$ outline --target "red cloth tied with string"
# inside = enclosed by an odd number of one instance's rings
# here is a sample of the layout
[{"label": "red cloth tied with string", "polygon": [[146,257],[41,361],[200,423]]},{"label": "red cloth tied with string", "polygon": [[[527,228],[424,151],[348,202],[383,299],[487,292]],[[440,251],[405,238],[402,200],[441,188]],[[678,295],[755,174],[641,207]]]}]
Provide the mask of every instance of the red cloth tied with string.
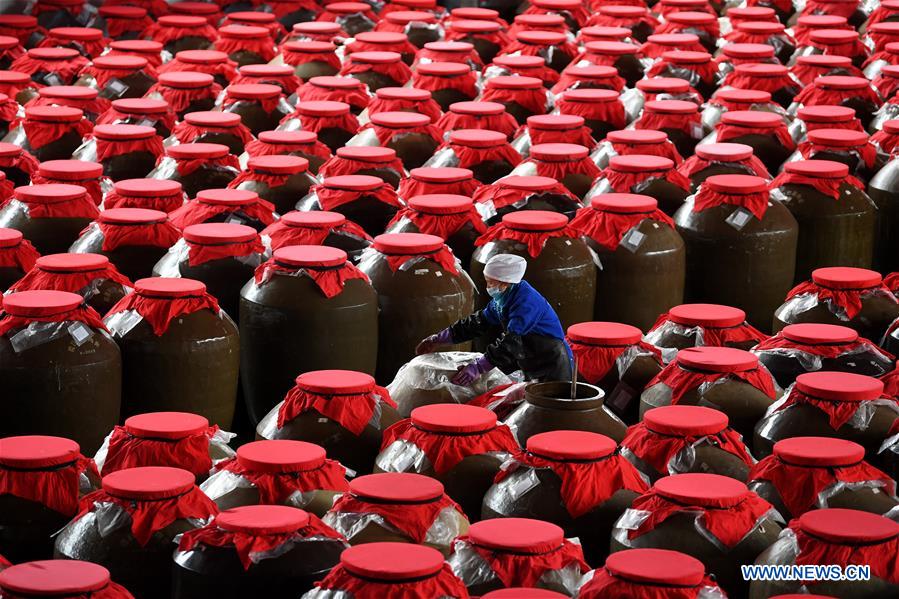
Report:
[{"label": "red cloth tied with string", "polygon": [[657,362],[661,365],[661,353],[659,349],[652,345],[641,340],[635,344],[625,345],[593,345],[581,343],[568,339],[567,340],[572,352],[577,359],[577,369],[587,383],[596,384],[608,375],[610,371],[614,368],[619,357],[632,347],[637,347],[641,354],[654,356]]},{"label": "red cloth tied with string", "polygon": [[813,187],[817,191],[822,194],[830,197],[835,200],[839,200],[840,194],[840,189],[843,183],[853,186],[862,191],[864,191],[865,186],[860,180],[851,175],[844,178],[833,178],[811,177],[796,173],[792,173],[784,171],[777,175],[769,185],[769,190],[786,185],[796,185]]},{"label": "red cloth tied with string", "polygon": [[146,246],[164,248],[168,248],[174,245],[180,237],[180,231],[168,221],[159,222],[121,225],[101,222],[96,223],[103,235],[102,251],[111,251],[124,246]]},{"label": "red cloth tied with string", "polygon": [[494,161],[499,162],[504,162],[514,167],[523,161],[522,157],[508,142],[489,147],[475,147],[454,143],[451,139],[439,147],[435,152],[435,154],[446,148],[451,148],[459,162],[456,166],[460,168],[468,168],[482,163]]},{"label": "red cloth tied with string", "polygon": [[883,285],[895,294],[899,293],[899,272],[895,272],[887,275],[883,278]]},{"label": "red cloth tied with string", "polygon": [[264,111],[270,114],[276,112],[281,99],[280,95],[273,97],[262,97],[246,98],[236,97],[229,92],[229,88],[226,87],[222,110],[227,112],[229,108],[241,102],[251,102],[258,103]]},{"label": "red cloth tied with string", "polygon": [[439,131],[450,131],[462,129],[477,129],[495,131],[502,133],[510,139],[520,127],[514,117],[506,112],[499,114],[459,114],[448,110],[437,122],[436,126]]},{"label": "red cloth tied with string", "polygon": [[367,106],[369,115],[385,112],[417,112],[429,116],[432,123],[436,123],[441,119],[442,113],[439,105],[432,98],[425,101],[418,101],[401,98],[381,98],[375,95]]},{"label": "red cloth tied with string", "polygon": [[417,503],[381,503],[369,502],[355,497],[350,493],[345,493],[337,499],[331,509],[332,513],[376,514],[380,516],[387,522],[416,543],[423,543],[427,533],[443,509],[451,508],[463,514],[462,508],[450,498],[444,494],[435,500]]},{"label": "red cloth tied with string", "polygon": [[442,475],[456,466],[466,457],[490,453],[490,452],[515,453],[519,447],[509,428],[503,424],[498,424],[487,432],[443,434],[423,430],[414,425],[411,419],[404,419],[390,426],[384,431],[381,447],[381,452],[398,440],[406,441],[421,449],[438,475]]},{"label": "red cloth tied with string", "polygon": [[439,194],[452,194],[473,197],[478,189],[482,187],[480,183],[472,178],[454,182],[445,183],[431,182],[418,179],[414,177],[407,177],[401,181],[397,192],[400,197],[407,198],[412,198],[420,195]]},{"label": "red cloth tied with string", "polygon": [[[460,52],[448,51],[424,47],[419,49],[410,43],[411,48],[408,53],[417,54],[416,59],[420,64],[426,60],[430,62],[454,62],[471,66],[478,72],[483,71],[484,65],[477,51],[473,49],[466,55],[462,57]],[[370,50],[379,50],[380,48],[371,47]],[[408,51],[404,49],[400,51],[405,54]],[[358,41],[354,43],[362,43]]]},{"label": "red cloth tied with string", "polygon": [[98,68],[92,64],[85,67],[80,73],[80,76],[89,76],[94,78],[100,87],[105,87],[111,80],[116,79],[120,80],[140,72],[152,79],[156,79],[156,73],[154,68],[149,64],[137,71],[133,69],[114,69]]},{"label": "red cloth tied with string", "polygon": [[564,93],[556,102],[556,106],[561,114],[580,116],[587,120],[599,121],[610,125],[618,129],[622,129],[628,124],[623,103],[619,100],[611,102],[578,102],[567,100]]},{"label": "red cloth tied with string", "polygon": [[678,23],[670,20],[663,21],[655,30],[653,34],[689,33],[704,32],[713,39],[721,38],[720,33],[719,24],[717,19],[708,22],[700,23]]},{"label": "red cloth tied with string", "polygon": [[125,287],[133,287],[133,283],[124,275],[119,272],[110,261],[104,268],[88,271],[56,272],[46,271],[39,268],[34,268],[12,286],[9,290],[18,292],[33,290],[50,290],[77,293],[94,282],[100,280],[107,280]]},{"label": "red cloth tied with string", "polygon": [[477,85],[477,78],[473,72],[469,72],[464,75],[449,77],[424,75],[419,73],[413,75],[412,82],[412,87],[427,90],[433,92],[445,90],[455,90],[469,98],[473,99],[479,95],[479,91]]},{"label": "red cloth tied with string", "polygon": [[531,196],[546,194],[561,195],[569,198],[575,202],[580,202],[562,183],[557,182],[548,190],[528,190],[504,186],[501,179],[496,183],[480,186],[473,196],[474,204],[480,204],[490,201],[496,209],[504,208],[524,201]]},{"label": "red cloth tied with string", "polygon": [[83,117],[76,122],[58,122],[38,121],[26,117],[20,121],[11,123],[10,130],[21,124],[24,129],[29,147],[33,150],[37,150],[61,138],[68,133],[75,132],[83,138],[89,135],[93,128],[92,123]]},{"label": "red cloth tied with string", "polygon": [[343,205],[357,201],[364,197],[370,198],[398,209],[403,207],[395,191],[387,182],[372,190],[357,191],[334,188],[329,188],[323,185],[315,185],[310,189],[317,195],[319,207],[325,211],[333,211]]},{"label": "red cloth tied with string", "polygon": [[613,597],[626,597],[630,599],[658,599],[662,597],[666,599],[699,599],[704,588],[718,588],[716,583],[710,576],[704,576],[698,584],[692,586],[676,585],[658,585],[651,583],[643,584],[615,576],[605,567],[595,570],[593,577],[578,590],[578,599],[599,599]]},{"label": "red cloth tied with string", "polygon": [[868,102],[878,106],[882,103],[876,91],[870,84],[861,89],[853,89],[849,90],[839,89],[830,89],[812,84],[805,87],[795,96],[794,101],[798,104],[807,106],[820,105],[842,105],[843,102],[850,100],[856,100],[860,102]]},{"label": "red cloth tied with string", "polygon": [[106,32],[114,41],[128,33],[137,33],[139,37],[143,36],[143,32],[147,31],[154,25],[154,21],[148,13],[140,17],[129,16],[120,18],[107,16],[104,19]]},{"label": "red cloth tied with string", "polygon": [[[109,108],[101,111],[96,121],[96,125],[105,124],[129,123],[127,122],[135,118],[135,115],[121,112],[110,106]],[[162,113],[156,113],[145,116],[150,120],[161,122],[164,127],[172,132],[176,125],[176,116],[173,111],[168,110]],[[89,109],[84,109],[88,112],[94,112]]]},{"label": "red cloth tied with string", "polygon": [[360,88],[344,89],[332,89],[327,87],[316,85],[308,81],[288,89],[295,90],[298,98],[301,102],[318,101],[338,101],[346,103],[360,111],[367,107],[371,99],[365,90]]},{"label": "red cloth tied with string", "polygon": [[[285,74],[271,75],[251,75],[243,74],[239,71],[237,77],[230,83],[234,85],[253,84],[272,84],[282,88],[285,94],[289,94],[297,91],[302,85],[301,81],[293,72]],[[302,101],[310,99],[299,96]]]},{"label": "red cloth tied with string", "polygon": [[235,61],[228,59],[224,61],[212,63],[188,63],[180,61],[176,56],[174,59],[158,67],[158,73],[162,74],[167,72],[188,71],[200,72],[214,76],[222,77],[229,82],[233,80],[237,75],[237,65]]},{"label": "red cloth tied with string", "polygon": [[732,205],[741,207],[749,211],[759,220],[763,219],[767,210],[769,198],[769,194],[767,190],[760,192],[745,194],[731,194],[715,191],[708,185],[701,185],[694,197],[693,211],[698,212],[721,205]]},{"label": "red cloth tied with string", "polygon": [[[36,173],[31,179],[31,184],[47,184],[51,183],[56,184],[60,183],[67,184],[76,184],[84,188],[93,202],[98,206],[103,202],[103,191],[100,178],[94,179],[74,181],[66,181],[58,179],[51,179],[40,174]],[[8,199],[12,197],[12,182],[7,179],[0,183],[0,190],[3,190],[3,195]],[[6,195],[7,187],[9,188],[9,193]],[[0,205],[4,205],[1,200]]]},{"label": "red cloth tied with string", "polygon": [[315,393],[306,390],[297,385],[288,392],[278,412],[278,428],[282,428],[288,422],[305,412],[314,411],[336,422],[355,435],[361,434],[373,416],[376,404],[382,402],[393,407],[397,407],[386,388],[377,385],[370,391],[360,393],[327,395]]},{"label": "red cloth tied with string", "polygon": [[46,468],[22,469],[8,469],[0,464],[0,496],[9,495],[37,503],[55,512],[71,517],[78,511],[80,480],[81,474],[87,472],[99,479],[99,474],[93,460],[79,454],[73,461],[57,466]]},{"label": "red cloth tied with string", "polygon": [[0,248],[0,268],[16,268],[27,273],[33,268],[36,261],[40,254],[28,240],[23,238],[17,245],[9,247],[4,247]]},{"label": "red cloth tied with string", "polygon": [[665,130],[665,129],[682,131],[692,138],[695,130],[701,130],[702,126],[701,118],[699,113],[695,112],[687,114],[669,114],[644,111],[642,115],[634,124],[635,129]]},{"label": "red cloth tied with string", "polygon": [[821,152],[830,152],[855,154],[864,164],[869,169],[875,167],[877,156],[876,148],[872,144],[867,142],[859,146],[845,147],[838,147],[816,144],[808,140],[799,144],[798,148],[803,158],[809,159]]},{"label": "red cloth tied with string", "polygon": [[835,44],[825,44],[817,42],[810,36],[806,45],[819,49],[823,55],[831,55],[852,58],[859,56],[867,57],[870,51],[857,35],[850,41],[845,43]]},{"label": "red cloth tied with string", "polygon": [[302,52],[290,51],[289,48],[282,52],[282,56],[285,64],[296,67],[297,66],[314,62],[323,63],[337,70],[341,69],[340,59],[333,51],[315,52],[310,52],[304,51]]},{"label": "red cloth tied with string", "polygon": [[284,186],[292,175],[290,174],[279,174],[259,172],[250,170],[251,171],[243,171],[227,185],[227,189],[235,189],[245,182],[251,182],[262,183],[269,187],[269,189],[273,189]]},{"label": "red cloth tied with string", "polygon": [[841,343],[806,344],[789,339],[779,333],[760,342],[753,348],[753,352],[759,352],[777,350],[791,350],[798,351],[828,359],[832,359],[848,353],[864,349],[875,351],[883,355],[889,359],[893,359],[893,356],[869,340],[861,337],[853,341]]},{"label": "red cloth tied with string", "polygon": [[359,279],[369,282],[368,276],[360,270],[348,262],[337,268],[299,268],[278,264],[273,258],[257,267],[253,277],[257,284],[262,284],[267,281],[276,273],[286,273],[292,275],[301,273],[310,278],[328,299],[335,297],[343,291],[345,285],[348,280]]},{"label": "red cloth tied with string", "polygon": [[164,212],[171,212],[183,205],[184,201],[183,193],[169,196],[143,197],[137,197],[123,196],[113,189],[106,196],[104,203],[105,209],[120,208],[142,208],[156,210]]},{"label": "red cloth tied with string", "polygon": [[190,551],[201,545],[222,548],[234,548],[245,570],[249,569],[253,564],[265,558],[267,553],[276,552],[295,542],[301,542],[306,539],[326,537],[327,538],[342,539],[341,535],[326,525],[314,514],[308,513],[309,521],[307,525],[295,531],[280,533],[255,535],[246,532],[223,530],[214,521],[201,528],[188,531],[182,534],[178,548],[180,552]]},{"label": "red cloth tied with string", "polygon": [[196,88],[180,88],[170,87],[157,83],[151,87],[145,96],[150,97],[157,94],[168,103],[172,111],[179,114],[187,110],[192,102],[207,99],[215,100],[221,92],[223,88],[218,84],[213,82],[211,86]]},{"label": "red cloth tied with string", "polygon": [[649,491],[649,487],[635,467],[623,457],[617,453],[598,460],[586,461],[566,461],[550,460],[530,452],[519,450],[514,454],[514,464],[509,468],[498,471],[494,481],[498,484],[521,466],[537,469],[549,468],[559,477],[562,483],[560,491],[564,505],[572,518],[577,518],[589,512],[604,503],[620,490],[630,490],[640,495]]},{"label": "red cloth tied with string", "polygon": [[80,502],[80,512],[74,517],[73,522],[79,520],[88,513],[94,511],[97,503],[113,503],[131,516],[131,533],[141,546],[145,546],[155,532],[162,530],[176,521],[190,518],[205,519],[218,513],[217,505],[195,486],[185,493],[174,497],[157,500],[135,500],[116,497],[101,489],[84,496]]},{"label": "red cloth tied with string", "polygon": [[96,147],[97,161],[103,162],[114,157],[134,153],[149,153],[158,158],[164,154],[164,149],[162,140],[160,136],[155,134],[147,138],[128,140],[108,140],[95,137]]},{"label": "red cloth tied with string", "polygon": [[189,266],[196,266],[214,260],[228,258],[235,258],[248,256],[252,254],[265,254],[265,248],[258,236],[252,240],[244,242],[230,243],[219,245],[201,245],[192,243],[187,240],[188,252],[188,262]]},{"label": "red cloth tied with string", "polygon": [[895,495],[896,483],[886,474],[863,460],[853,464],[837,466],[803,466],[790,464],[781,460],[775,453],[764,458],[752,467],[748,476],[749,481],[767,480],[776,488],[785,505],[793,517],[797,517],[816,507],[819,494],[837,483],[881,483],[882,490],[890,495]]},{"label": "red cloth tied with string", "polygon": [[560,181],[572,174],[578,174],[587,176],[594,180],[602,175],[602,172],[588,156],[584,156],[583,158],[566,161],[557,161],[541,160],[531,157],[527,162],[534,164],[536,168],[537,175],[551,178]]},{"label": "red cloth tied with string", "polygon": [[14,329],[23,328],[34,322],[48,323],[53,322],[80,322],[91,328],[106,331],[108,331],[100,316],[96,311],[85,304],[82,304],[74,309],[50,315],[22,317],[11,315],[4,311],[0,311],[0,336],[5,335]]},{"label": "red cloth tied with string", "polygon": [[[320,3],[314,0],[290,0],[282,1],[274,0],[266,3],[265,8],[270,11],[279,21],[284,17],[298,11],[306,11],[316,15],[322,13],[322,7]],[[283,25],[279,23],[280,29],[284,29]]]},{"label": "red cloth tied with string", "polygon": [[475,245],[479,247],[493,241],[502,240],[512,240],[527,246],[528,254],[533,258],[537,258],[543,250],[549,239],[565,237],[575,238],[579,236],[578,232],[569,225],[556,230],[544,231],[525,231],[513,229],[500,222],[489,229],[475,241]]},{"label": "red cloth tied with string", "polygon": [[[720,347],[752,341],[758,343],[766,339],[767,335],[745,322],[739,325],[731,327],[711,327],[703,326],[694,328],[700,328],[702,332],[703,344],[707,346]],[[651,328],[650,333],[669,323],[685,327],[689,326],[677,324],[670,320],[667,313],[659,316]]]},{"label": "red cloth tied with string", "polygon": [[[811,0],[807,0],[804,10],[801,13],[802,16],[809,15],[830,15],[841,16],[850,19],[859,8],[858,2],[852,2]],[[830,562],[819,562],[822,563],[832,563]]]},{"label": "red cloth tied with string", "polygon": [[351,221],[346,221],[342,224],[332,228],[314,227],[306,227],[287,225],[280,220],[267,227],[263,233],[270,237],[273,249],[291,245],[323,245],[324,240],[332,233],[344,234],[364,240],[371,240],[370,236],[358,225]]},{"label": "red cloth tied with string", "polygon": [[[108,312],[107,316],[132,310],[138,313],[152,328],[155,335],[160,336],[164,334],[175,319],[204,310],[208,310],[217,315],[221,311],[216,298],[207,292],[200,295],[185,296],[172,298],[166,297],[145,296],[136,291],[127,295],[117,302]],[[105,469],[109,467],[110,459],[107,458]],[[207,467],[202,472],[208,471]]]},{"label": "red cloth tied with string", "polygon": [[436,263],[445,271],[455,275],[459,275],[459,268],[458,261],[446,245],[441,248],[433,252],[423,253],[411,255],[385,255],[388,265],[392,272],[396,272],[404,265],[411,260],[430,260]]},{"label": "red cloth tied with string", "polygon": [[233,127],[210,126],[208,125],[198,126],[186,121],[182,121],[172,128],[172,133],[180,143],[190,143],[194,141],[202,135],[209,134],[228,134],[236,136],[245,145],[251,143],[254,138],[248,128],[242,122]]},{"label": "red cloth tied with string", "polygon": [[859,314],[862,308],[862,294],[870,293],[879,291],[888,296],[892,297],[892,292],[882,283],[876,286],[860,289],[833,289],[819,285],[813,281],[804,281],[789,291],[786,300],[788,301],[799,295],[806,294],[816,294],[819,302],[829,302],[833,305],[843,309],[850,320]]},{"label": "red cloth tied with string", "polygon": [[171,224],[178,229],[183,229],[190,225],[208,222],[219,215],[235,213],[240,213],[267,226],[275,222],[274,205],[261,198],[257,198],[253,203],[238,205],[207,203],[200,200],[193,200],[188,202],[174,211],[169,215]]},{"label": "red cloth tied with string", "polygon": [[590,16],[585,5],[580,3],[570,8],[561,9],[555,8],[551,9],[538,7],[533,5],[529,6],[522,14],[556,14],[569,15],[577,24],[578,28],[584,27],[590,18]]},{"label": "red cloth tied with string", "polygon": [[798,519],[793,519],[788,526],[795,535],[799,551],[794,563],[799,566],[809,565],[830,564],[838,565],[844,568],[849,565],[864,565],[870,567],[871,577],[879,578],[893,584],[899,584],[899,537],[895,536],[882,542],[868,544],[846,545],[813,537],[802,530]]},{"label": "red cloth tied with string", "polygon": [[671,391],[671,405],[677,405],[685,394],[707,383],[714,383],[726,379],[733,379],[748,384],[772,399],[776,399],[777,394],[773,377],[764,367],[758,367],[743,371],[731,372],[708,372],[689,370],[680,367],[676,362],[672,362],[647,384],[647,388],[660,384],[666,385]]},{"label": "red cloth tied with string", "polygon": [[481,100],[507,104],[514,103],[521,106],[531,113],[536,115],[545,114],[548,108],[547,91],[544,87],[537,89],[508,89],[496,87],[491,87],[488,85],[484,91]]},{"label": "red cloth tied with string", "polygon": [[215,49],[230,55],[239,52],[246,52],[254,54],[260,57],[265,62],[269,62],[278,55],[270,36],[266,36],[262,38],[240,38],[218,37],[214,44]]},{"label": "red cloth tied with string", "polygon": [[37,174],[39,167],[39,162],[34,156],[22,148],[19,153],[15,155],[5,156],[0,156],[0,168],[5,169],[15,169],[20,170],[30,177]]},{"label": "red cloth tied with string", "polygon": [[[659,34],[660,20],[654,15],[648,11],[638,16],[625,16],[609,15],[597,12],[591,15],[587,22],[587,26],[622,27],[632,29],[641,25],[645,25],[649,27],[651,31]],[[595,11],[601,6],[624,5],[629,5],[645,7],[644,3],[637,0],[618,0],[608,1],[592,0],[593,3],[591,9]]]},{"label": "red cloth tied with string", "polygon": [[351,133],[356,132],[359,128],[358,118],[350,112],[338,115],[305,115],[296,110],[282,120],[284,121],[295,119],[300,120],[302,130],[318,133],[327,129],[341,129]]},{"label": "red cloth tied with string", "polygon": [[[791,73],[800,83],[800,85],[809,86],[804,89],[811,87],[815,78],[822,75],[846,75],[851,76],[864,77],[863,72],[853,65],[838,68],[828,67],[822,67],[809,64],[798,63],[790,68]],[[824,105],[828,102],[820,102]]]},{"label": "red cloth tied with string", "polygon": [[[557,94],[572,88],[577,84],[584,82],[580,77],[567,71],[563,71],[560,75],[559,79],[551,88],[552,93]],[[612,77],[603,79],[603,82],[607,84],[607,89],[622,92],[627,82],[617,74]]]},{"label": "red cloth tied with string", "polygon": [[323,465],[309,470],[273,473],[267,472],[255,472],[242,466],[237,458],[230,458],[216,465],[216,471],[226,471],[244,478],[255,486],[259,494],[261,504],[279,505],[284,503],[295,493],[303,493],[323,490],[330,491],[347,491],[349,487],[346,478],[346,470],[337,460],[326,459]]},{"label": "red cloth tied with string", "polygon": [[480,40],[497,46],[502,49],[510,43],[510,39],[504,30],[480,32],[464,31],[459,31],[450,26],[445,32],[445,37],[446,41],[467,41],[473,43],[473,40]]},{"label": "red cloth tied with string", "polygon": [[342,67],[338,65],[340,76],[350,76],[370,72],[379,74],[392,80],[401,86],[408,82],[412,77],[412,71],[405,63],[401,61],[386,63],[370,63],[354,62],[351,57],[348,62],[344,63]]},{"label": "red cloth tied with string", "polygon": [[[894,370],[881,377],[884,384],[884,392],[887,397],[899,398],[899,370]],[[899,417],[893,423],[889,432],[889,436],[899,433]]]},{"label": "red cloth tied with string", "polygon": [[157,22],[144,33],[143,37],[164,45],[188,37],[192,37],[204,39],[211,43],[217,38],[217,29],[207,22],[199,27],[185,27],[163,24]]},{"label": "red cloth tied with string", "polygon": [[[358,52],[381,52],[385,49],[383,44],[374,43],[353,37],[353,41],[345,46],[346,52],[346,56]],[[405,55],[415,56],[419,49],[410,42],[407,37],[399,42],[390,46],[390,51],[399,53]],[[382,18],[386,12],[382,10],[380,14]]]},{"label": "red cloth tied with string", "polygon": [[710,498],[707,503],[719,503],[713,506],[686,505],[674,502],[660,495],[654,489],[634,500],[631,509],[647,511],[651,514],[637,529],[628,531],[628,538],[634,539],[650,531],[676,514],[685,513],[694,513],[703,527],[726,547],[733,548],[755,528],[760,519],[773,509],[772,505],[748,489],[734,506],[729,499],[720,503]]},{"label": "red cloth tied with string", "polygon": [[[894,97],[897,90],[899,90],[899,77],[892,77],[884,76],[882,73],[874,79],[873,84],[875,88],[883,98],[890,99]],[[881,130],[873,133],[872,138],[883,131]]]},{"label": "red cloth tied with string", "polygon": [[792,137],[787,128],[785,123],[780,123],[775,129],[749,127],[720,121],[715,125],[717,141],[721,143],[725,142],[748,135],[773,136],[781,146],[789,150],[793,150],[796,146]]},{"label": "red cloth tied with string", "polygon": [[470,549],[488,564],[491,570],[502,583],[504,587],[521,587],[528,588],[535,587],[542,576],[549,572],[561,570],[570,564],[575,564],[584,573],[590,570],[583,557],[583,552],[580,546],[565,539],[559,547],[550,549],[542,553],[528,554],[499,551],[474,544],[468,535],[462,535],[455,540],[466,543]]},{"label": "red cloth tied with string", "polygon": [[734,162],[710,161],[693,154],[682,163],[678,169],[680,173],[689,178],[713,165],[718,164],[740,165],[746,169],[747,173],[769,179],[771,176],[764,164],[753,154],[747,159]]},{"label": "red cloth tied with string", "polygon": [[626,172],[614,170],[610,167],[608,167],[602,171],[600,175],[608,181],[613,191],[617,193],[632,193],[637,186],[652,180],[663,179],[685,191],[691,191],[691,181],[674,168],[663,171]]},{"label": "red cloth tied with string", "polygon": [[403,219],[407,219],[413,223],[420,233],[434,235],[446,240],[458,232],[465,226],[470,224],[478,234],[484,234],[487,229],[475,207],[473,202],[467,211],[459,213],[447,214],[436,214],[424,213],[407,206],[397,212],[386,228],[389,229],[395,224]]},{"label": "red cloth tied with string", "polygon": [[9,123],[16,119],[19,108],[18,103],[12,98],[8,97],[1,102],[0,103],[0,120]]},{"label": "red cloth tied with string", "polygon": [[688,65],[680,64],[667,60],[664,57],[654,63],[647,72],[646,77],[649,78],[664,76],[670,69],[690,71],[696,75],[701,82],[710,83],[714,83],[718,75],[718,64],[711,60],[704,63],[686,64]]},{"label": "red cloth tied with string", "polygon": [[405,171],[404,166],[399,158],[395,156],[388,162],[379,162],[375,163],[361,160],[352,159],[341,156],[332,156],[319,167],[319,176],[323,178],[348,175],[352,175],[375,168],[379,170],[386,169],[392,171],[403,181]]},{"label": "red cloth tied with string", "polygon": [[[438,573],[423,579],[418,579],[408,582],[389,582],[389,590],[391,599],[418,599],[434,597],[450,597],[457,598],[468,597],[468,592],[464,584],[453,572],[449,565],[445,562]],[[324,590],[343,591],[354,599],[384,599],[386,585],[382,583],[375,583],[351,574],[341,565],[336,565],[323,580],[315,583],[316,587]]]},{"label": "red cloth tied with string", "polygon": [[[825,414],[832,429],[837,430],[849,422],[853,417],[857,411],[865,402],[857,402],[851,401],[847,402],[833,401],[816,398],[806,394],[800,391],[794,386],[787,396],[784,402],[776,407],[776,411],[780,411],[792,406],[800,404],[813,406]],[[883,400],[889,400],[885,396]]]},{"label": "red cloth tied with string", "polygon": [[218,426],[210,426],[205,430],[180,439],[165,440],[153,438],[134,436],[122,426],[115,426],[109,438],[107,456],[102,468],[103,475],[129,468],[163,465],[187,470],[196,476],[206,476],[212,467],[212,460],[209,454],[210,441],[218,431]]},{"label": "red cloth tied with string", "polygon": [[228,154],[223,157],[187,159],[171,158],[176,161],[176,166],[178,174],[183,177],[191,174],[202,168],[214,169],[220,167],[232,168],[239,172],[240,166],[237,157],[232,154]]},{"label": "red cloth tied with string", "polygon": [[640,154],[660,156],[670,159],[677,165],[681,164],[684,160],[680,155],[672,142],[666,141],[662,143],[644,144],[629,144],[623,143],[609,142],[616,155],[627,155]]},{"label": "red cloth tied with string", "polygon": [[[583,125],[575,129],[544,129],[530,128],[523,124],[518,130],[514,137],[517,137],[524,132],[527,131],[532,146],[534,145],[550,143],[568,143],[580,145],[589,148],[593,148],[597,142],[593,139],[591,129],[585,125]],[[482,127],[489,129],[491,127]]]},{"label": "red cloth tied with string", "polygon": [[650,465],[658,473],[664,475],[670,474],[669,465],[672,459],[686,448],[693,445],[702,440],[706,440],[716,448],[735,456],[748,466],[752,466],[754,462],[740,434],[731,428],[727,428],[715,434],[694,436],[690,435],[678,436],[662,434],[649,429],[644,423],[640,422],[628,428],[626,436],[621,443],[621,447],[628,449],[632,454],[642,461]]},{"label": "red cloth tied with string", "polygon": [[[32,76],[41,72],[57,74],[62,81],[64,85],[70,85],[77,79],[78,75],[90,62],[86,57],[81,55],[61,60],[46,60],[36,59],[26,53],[11,63],[9,70],[27,73]],[[33,83],[29,85],[37,85]]]},{"label": "red cloth tied with string", "polygon": [[429,137],[439,144],[442,140],[443,136],[443,131],[430,122],[425,125],[410,127],[404,127],[400,129],[383,126],[370,122],[363,126],[360,131],[371,129],[373,130],[381,146],[386,146],[399,136],[412,135],[421,135]]},{"label": "red cloth tied with string", "polygon": [[317,140],[311,144],[305,144],[301,146],[290,144],[273,144],[255,139],[246,144],[245,149],[250,157],[285,154],[291,154],[298,152],[311,156],[327,159],[331,157],[331,151],[325,144]]}]

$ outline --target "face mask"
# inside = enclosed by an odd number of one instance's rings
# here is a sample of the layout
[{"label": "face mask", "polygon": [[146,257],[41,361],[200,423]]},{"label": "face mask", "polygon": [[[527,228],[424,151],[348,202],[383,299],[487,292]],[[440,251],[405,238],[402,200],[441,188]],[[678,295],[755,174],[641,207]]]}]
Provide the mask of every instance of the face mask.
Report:
[{"label": "face mask", "polygon": [[495,299],[499,297],[504,293],[505,289],[503,288],[492,286],[488,286],[486,289],[491,298]]}]

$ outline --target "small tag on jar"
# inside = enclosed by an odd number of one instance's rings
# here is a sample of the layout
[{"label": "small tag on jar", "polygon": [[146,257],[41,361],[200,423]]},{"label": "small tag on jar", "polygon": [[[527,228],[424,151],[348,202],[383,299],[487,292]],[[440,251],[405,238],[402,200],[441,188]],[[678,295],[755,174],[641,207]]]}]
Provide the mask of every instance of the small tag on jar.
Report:
[{"label": "small tag on jar", "polygon": [[50,73],[47,74],[42,78],[45,84],[49,86],[61,86],[65,84],[62,78],[56,73]]},{"label": "small tag on jar", "polygon": [[98,12],[97,7],[86,1],[80,15],[75,19],[85,27],[89,27],[93,22]]},{"label": "small tag on jar", "polygon": [[621,238],[620,245],[634,254],[639,249],[646,238],[646,235],[639,231],[637,227],[633,227]]},{"label": "small tag on jar", "polygon": [[135,124],[139,126],[146,126],[155,128],[158,120],[146,118],[143,118],[138,121]]},{"label": "small tag on jar", "polygon": [[527,470],[525,474],[516,477],[511,481],[507,488],[509,493],[514,499],[522,496],[539,485],[539,479],[534,471],[535,470]]},{"label": "small tag on jar", "polygon": [[90,338],[94,334],[91,330],[81,322],[74,322],[69,326],[67,330],[70,335],[77,346],[80,346]]},{"label": "small tag on jar", "polygon": [[108,328],[116,334],[120,336],[124,336],[134,328],[144,318],[135,310],[131,310],[117,314],[111,318],[107,324]]},{"label": "small tag on jar", "polygon": [[634,400],[639,395],[638,391],[621,380],[609,394],[605,402],[614,413],[620,417],[627,413],[627,409]]},{"label": "small tag on jar", "polygon": [[740,207],[733,212],[731,214],[726,220],[725,222],[740,232],[753,218],[753,214],[744,208]]},{"label": "small tag on jar", "polygon": [[690,128],[691,136],[695,139],[702,139],[704,136],[704,132],[703,127],[699,124],[693,123]]},{"label": "small tag on jar", "polygon": [[108,82],[104,90],[100,92],[99,96],[107,99],[114,98],[120,98],[130,87],[119,79],[115,78]]}]

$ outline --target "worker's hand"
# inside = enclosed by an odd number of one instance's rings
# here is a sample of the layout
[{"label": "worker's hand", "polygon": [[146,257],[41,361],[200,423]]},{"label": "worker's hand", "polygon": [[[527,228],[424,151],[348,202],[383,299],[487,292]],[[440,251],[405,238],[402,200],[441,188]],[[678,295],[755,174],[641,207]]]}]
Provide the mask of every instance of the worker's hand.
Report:
[{"label": "worker's hand", "polygon": [[483,374],[492,370],[493,366],[485,355],[466,365],[462,366],[458,369],[456,374],[452,377],[451,382],[457,385],[468,386],[478,380]]},{"label": "worker's hand", "polygon": [[448,329],[444,329],[438,333],[430,336],[421,341],[417,346],[415,350],[416,355],[420,355],[434,352],[440,346],[452,344],[453,342],[451,331]]}]

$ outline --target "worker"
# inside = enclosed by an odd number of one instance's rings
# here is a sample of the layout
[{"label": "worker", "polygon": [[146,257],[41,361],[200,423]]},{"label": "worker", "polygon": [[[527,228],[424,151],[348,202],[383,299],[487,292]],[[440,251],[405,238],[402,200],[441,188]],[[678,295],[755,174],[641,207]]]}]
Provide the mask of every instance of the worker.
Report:
[{"label": "worker", "polygon": [[468,386],[495,367],[508,374],[520,369],[528,381],[571,380],[573,358],[558,316],[545,298],[528,283],[522,280],[527,266],[526,260],[518,255],[500,254],[491,258],[486,264],[484,270],[487,291],[491,298],[486,308],[459,321],[449,327],[423,340],[416,348],[416,354],[435,352],[439,347],[465,342],[486,335],[492,339],[483,356],[459,368],[451,380],[454,384]]}]

